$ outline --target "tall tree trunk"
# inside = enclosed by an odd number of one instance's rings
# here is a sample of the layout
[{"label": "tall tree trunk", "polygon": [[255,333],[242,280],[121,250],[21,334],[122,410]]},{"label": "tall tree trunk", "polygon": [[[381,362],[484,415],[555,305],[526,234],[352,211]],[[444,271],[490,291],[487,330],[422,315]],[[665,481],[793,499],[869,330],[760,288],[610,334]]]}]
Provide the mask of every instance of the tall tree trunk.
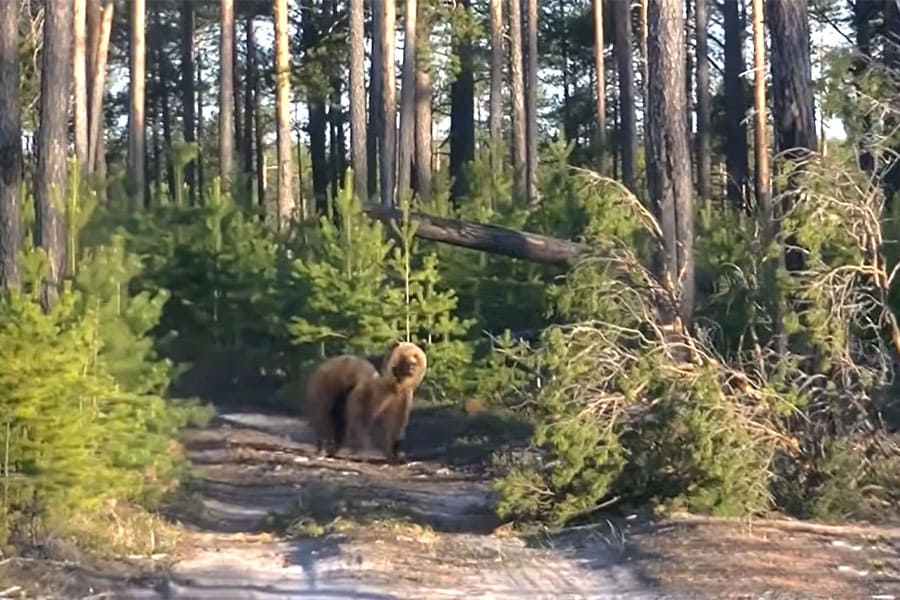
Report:
[{"label": "tall tree trunk", "polygon": [[166,180],[170,197],[176,198],[175,192],[176,180],[174,171],[172,130],[171,113],[169,103],[169,83],[173,78],[172,73],[173,69],[164,51],[161,43],[158,48],[158,57],[159,63],[161,104],[159,117],[163,140],[163,151],[166,174]]},{"label": "tall tree trunk", "polygon": [[73,116],[75,153],[79,169],[83,175],[87,175],[89,166],[88,147],[89,141],[88,114],[87,50],[87,34],[86,30],[87,4],[86,0],[73,0],[73,45],[72,52],[74,99],[74,112]]},{"label": "tall tree trunk", "polygon": [[276,117],[277,127],[278,191],[277,199],[278,219],[279,228],[286,227],[293,215],[291,156],[290,97],[290,62],[287,0],[275,0],[274,10],[275,22]]},{"label": "tall tree trunk", "polygon": [[766,57],[763,4],[764,0],[752,0],[754,59],[754,97],[755,119],[754,130],[756,170],[755,179],[755,186],[757,210],[765,227],[768,228],[771,218],[769,155],[767,139],[767,114],[765,64]]},{"label": "tall tree trunk", "polygon": [[695,0],[696,30],[696,39],[697,127],[697,137],[698,191],[701,201],[710,201],[711,194],[711,108],[708,42],[708,23],[707,0]]},{"label": "tall tree trunk", "polygon": [[368,175],[367,152],[365,64],[365,21],[364,0],[349,0],[349,61],[349,87],[351,146],[351,165],[353,172],[353,185],[356,196],[361,200],[367,197],[367,179]]},{"label": "tall tree trunk", "polygon": [[501,167],[496,161],[496,153],[503,143],[502,136],[502,95],[504,54],[502,0],[490,0],[491,50],[489,117],[489,133],[495,161],[492,168],[496,171]]},{"label": "tall tree trunk", "polygon": [[[855,32],[855,45],[858,56],[852,67],[852,72],[858,88],[858,82],[868,70],[872,55],[872,17],[880,7],[870,2],[858,1],[853,3],[853,25]],[[875,168],[875,158],[871,148],[865,141],[859,141],[858,159],[860,167],[868,173],[873,173]],[[892,4],[888,3],[885,7],[885,28],[888,33],[900,28],[900,11],[897,10],[896,3]],[[872,128],[872,123],[869,115],[861,115],[862,140],[866,139]],[[895,35],[887,43],[892,44],[895,49],[900,41]],[[890,15],[886,11],[892,11]]]},{"label": "tall tree trunk", "polygon": [[603,0],[593,0],[594,34],[594,62],[596,77],[595,106],[595,112],[597,136],[598,160],[599,169],[601,174],[606,174],[606,80],[605,76],[603,16]]},{"label": "tall tree trunk", "polygon": [[254,91],[253,96],[254,135],[257,196],[257,202],[261,210],[260,218],[264,221],[266,216],[266,183],[267,179],[263,140],[263,132],[261,115],[259,78],[255,77],[253,80]]},{"label": "tall tree trunk", "polygon": [[686,127],[688,109],[684,93],[686,76],[685,72],[684,21],[681,0],[649,0],[648,11],[648,121],[647,126],[648,144],[647,171],[648,187],[655,214],[662,227],[664,238],[664,254],[656,264],[662,278],[670,278],[676,285],[680,298],[679,312],[683,323],[690,327],[694,301],[693,220],[692,192],[688,138]]},{"label": "tall tree trunk", "polygon": [[510,96],[512,108],[512,140],[514,183],[514,194],[517,201],[527,203],[528,191],[528,176],[526,162],[526,152],[527,124],[525,111],[524,73],[522,27],[521,0],[509,0],[509,21],[510,41],[509,45],[510,63]]},{"label": "tall tree trunk", "polygon": [[743,53],[744,35],[744,26],[739,10],[739,4],[744,0],[722,0],[725,35],[725,56],[724,79],[726,129],[725,142],[727,180],[726,193],[729,204],[739,210],[746,207],[749,166],[748,162],[747,137],[745,118],[748,107],[748,100],[743,79],[745,64]]},{"label": "tall tree trunk", "polygon": [[105,134],[103,104],[106,85],[108,53],[113,21],[115,3],[111,0],[105,0],[100,21],[98,27],[96,45],[92,44],[94,53],[89,60],[92,75],[89,80],[91,92],[89,112],[89,121],[90,127],[88,139],[88,172],[97,172],[101,156],[102,141]]},{"label": "tall tree trunk", "polygon": [[379,39],[381,47],[381,63],[380,67],[382,100],[382,124],[380,158],[380,175],[381,199],[383,204],[390,205],[394,203],[396,164],[396,134],[397,130],[396,115],[396,105],[395,60],[394,56],[395,42],[395,17],[396,7],[393,0],[379,0],[377,4],[381,12]]},{"label": "tall tree trunk", "polygon": [[415,127],[416,91],[415,87],[417,43],[417,0],[405,0],[404,43],[404,60],[402,70],[400,125],[398,156],[398,172],[397,183],[398,195],[408,194],[411,189],[411,169],[414,151]]},{"label": "tall tree trunk", "polygon": [[233,60],[235,24],[234,15],[234,0],[220,0],[220,58],[219,105],[219,164],[221,177],[226,187],[230,186],[230,182],[233,172],[234,146],[234,64]]},{"label": "tall tree trunk", "polygon": [[146,19],[145,0],[134,0],[132,5],[131,24],[131,42],[130,89],[129,142],[129,165],[131,176],[133,204],[139,209],[145,208],[145,186],[146,139],[145,116],[146,58]]},{"label": "tall tree trunk", "polygon": [[416,70],[415,161],[415,188],[420,200],[427,203],[431,198],[432,182],[432,128],[433,124],[432,109],[433,91],[431,73],[431,44],[429,34],[431,30],[431,18],[425,2],[420,2],[418,6],[419,15],[417,19],[420,31],[425,35],[417,36]]},{"label": "tall tree trunk", "polygon": [[[181,26],[181,87],[183,118],[183,133],[184,141],[189,144],[197,142],[197,125],[195,119],[195,108],[196,104],[195,85],[195,13],[193,0],[183,0],[180,8]],[[199,160],[199,146],[197,158],[189,162],[185,167],[185,181],[188,188],[188,197],[191,204],[196,206],[198,198],[197,172]]]},{"label": "tall tree trunk", "polygon": [[382,86],[381,67],[382,63],[381,48],[381,33],[383,17],[383,12],[379,5],[380,0],[372,0],[371,4],[372,12],[372,48],[370,61],[369,82],[369,119],[367,141],[367,169],[368,197],[372,197],[378,192],[379,166],[379,156],[383,126],[382,121],[383,111],[382,104]]},{"label": "tall tree trunk", "polygon": [[[23,244],[21,193],[23,166],[21,108],[19,85],[0,85],[0,289],[7,290],[18,288],[21,283],[18,256]],[[18,34],[19,18],[19,3],[15,1],[0,2],[0,82],[20,82]]]},{"label": "tall tree trunk", "polygon": [[537,187],[538,136],[537,117],[537,95],[538,91],[537,64],[537,39],[538,17],[537,0],[527,0],[527,12],[526,16],[527,32],[527,53],[525,97],[526,109],[526,162],[527,184],[527,201],[530,207],[537,206],[540,200]]},{"label": "tall tree trunk", "polygon": [[[319,214],[325,214],[327,210],[327,195],[329,178],[328,173],[327,144],[327,128],[325,102],[318,90],[313,90],[308,102],[309,116],[308,128],[313,185],[315,211]],[[300,144],[298,135],[298,145]]]},{"label": "tall tree trunk", "polygon": [[[806,0],[794,0],[788,3],[777,0],[766,0],[766,16],[770,27],[772,43],[771,63],[775,149],[777,153],[789,159],[800,159],[817,150],[817,134],[814,113],[814,98],[812,86],[809,20]],[[792,240],[786,240],[785,265],[790,272],[803,269],[804,256]],[[782,213],[790,208],[794,198],[789,194],[783,196]]]},{"label": "tall tree trunk", "polygon": [[38,163],[35,184],[36,198],[36,218],[37,242],[45,251],[49,259],[49,272],[41,294],[44,307],[48,308],[55,301],[66,272],[66,232],[63,214],[58,207],[67,197],[67,160],[69,107],[71,78],[73,23],[73,6],[71,0],[46,0],[45,5],[41,74],[40,119],[37,138]]},{"label": "tall tree trunk", "polygon": [[243,117],[242,106],[243,108],[241,77],[241,67],[239,47],[237,41],[239,38],[239,29],[236,18],[233,29],[232,48],[232,73],[233,113],[234,123],[233,127],[234,135],[234,155],[240,156],[244,146]]},{"label": "tall tree trunk", "polygon": [[88,109],[88,154],[90,154],[90,146],[91,142],[90,138],[92,129],[91,99],[93,98],[93,84],[95,76],[95,62],[99,44],[102,9],[103,0],[86,0],[86,74]]},{"label": "tall tree trunk", "polygon": [[[468,194],[469,190],[465,168],[474,159],[475,153],[474,121],[475,117],[474,102],[474,50],[470,32],[457,30],[452,33],[454,51],[459,60],[459,70],[451,86],[450,161],[450,176],[452,180],[451,197],[457,203]],[[470,12],[470,0],[460,0],[455,9]]]},{"label": "tall tree trunk", "polygon": [[204,125],[204,107],[203,84],[203,66],[202,57],[198,54],[196,57],[196,85],[195,90],[197,103],[196,112],[197,149],[198,153],[198,157],[196,163],[197,167],[196,171],[197,175],[197,196],[198,202],[201,198],[200,190],[203,190],[205,182],[203,160],[203,150],[202,137]]},{"label": "tall tree trunk", "polygon": [[255,24],[252,16],[247,16],[245,22],[245,32],[246,74],[244,90],[244,118],[243,135],[241,148],[242,170],[248,177],[252,177],[253,170],[254,116],[256,81],[258,74],[256,64],[256,45],[254,28]]},{"label": "tall tree trunk", "polygon": [[[632,49],[631,16],[628,2],[613,1],[614,32],[614,46],[617,63],[619,90],[620,147],[622,178],[625,185],[633,192],[637,192],[636,170],[637,144],[637,134],[635,114],[635,88]],[[683,86],[678,93],[682,94]]]}]

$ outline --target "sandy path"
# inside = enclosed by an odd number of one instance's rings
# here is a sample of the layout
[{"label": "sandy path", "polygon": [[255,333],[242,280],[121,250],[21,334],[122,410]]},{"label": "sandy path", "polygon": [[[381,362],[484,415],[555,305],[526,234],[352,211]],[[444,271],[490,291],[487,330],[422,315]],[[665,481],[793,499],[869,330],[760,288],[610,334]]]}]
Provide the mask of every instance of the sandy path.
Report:
[{"label": "sandy path", "polygon": [[[602,538],[576,551],[527,544],[513,537],[489,534],[497,523],[490,509],[491,496],[485,484],[472,474],[428,460],[396,468],[361,461],[315,459],[309,429],[297,419],[248,413],[223,414],[211,428],[190,434],[187,445],[202,483],[198,491],[199,507],[184,522],[192,531],[189,551],[153,589],[134,587],[127,594],[134,598],[268,598],[431,598],[454,597],[501,598],[658,598],[617,556],[621,555]],[[313,537],[280,537],[260,532],[269,513],[307,514],[322,524],[334,519],[365,520],[369,523]]]}]

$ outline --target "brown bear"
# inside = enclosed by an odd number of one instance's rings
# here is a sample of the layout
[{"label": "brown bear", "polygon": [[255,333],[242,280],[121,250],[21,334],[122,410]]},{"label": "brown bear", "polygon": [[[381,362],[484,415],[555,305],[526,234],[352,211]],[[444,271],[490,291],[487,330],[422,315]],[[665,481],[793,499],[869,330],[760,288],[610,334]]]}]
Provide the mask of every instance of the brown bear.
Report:
[{"label": "brown bear", "polygon": [[424,351],[412,342],[395,342],[385,354],[380,375],[375,377],[365,378],[357,382],[347,396],[345,412],[347,432],[351,444],[358,448],[369,444],[372,440],[374,427],[380,424],[376,445],[389,461],[395,464],[400,461],[399,452],[401,443],[404,439],[415,390],[421,384],[427,369],[427,359]]},{"label": "brown bear", "polygon": [[350,355],[341,355],[327,360],[320,364],[312,374],[307,384],[305,403],[305,413],[317,437],[316,443],[317,453],[321,454],[324,446],[326,456],[333,457],[342,446],[346,430],[346,422],[345,411],[348,397],[352,390],[363,382],[373,380],[378,377],[378,371],[369,360]]}]

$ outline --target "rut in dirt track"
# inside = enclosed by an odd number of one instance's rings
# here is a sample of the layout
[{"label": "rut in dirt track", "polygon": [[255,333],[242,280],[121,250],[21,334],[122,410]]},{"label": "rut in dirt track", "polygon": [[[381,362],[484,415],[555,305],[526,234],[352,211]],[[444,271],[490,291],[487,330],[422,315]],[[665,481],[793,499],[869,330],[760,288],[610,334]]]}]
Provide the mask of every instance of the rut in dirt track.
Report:
[{"label": "rut in dirt track", "polygon": [[[527,544],[515,538],[490,534],[498,523],[492,509],[493,496],[478,469],[471,468],[472,460],[441,461],[448,442],[464,438],[467,428],[448,429],[440,414],[414,413],[408,434],[410,465],[388,466],[376,461],[316,458],[310,429],[299,419],[253,413],[222,414],[206,429],[191,432],[186,441],[199,481],[197,507],[179,518],[192,530],[192,553],[176,564],[154,589],[131,590],[130,598],[431,598],[473,596],[480,598],[534,598],[543,597],[644,598],[661,597],[624,564],[623,554],[603,535],[563,547]],[[325,524],[340,518],[361,524],[349,530],[320,536],[259,536],[274,514],[290,514]]]}]

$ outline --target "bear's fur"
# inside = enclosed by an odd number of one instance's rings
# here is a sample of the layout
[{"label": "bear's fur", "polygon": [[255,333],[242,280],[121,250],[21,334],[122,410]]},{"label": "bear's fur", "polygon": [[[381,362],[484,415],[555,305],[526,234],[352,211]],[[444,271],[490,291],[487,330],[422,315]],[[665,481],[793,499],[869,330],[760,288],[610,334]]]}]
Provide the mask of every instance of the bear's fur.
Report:
[{"label": "bear's fur", "polygon": [[415,391],[424,378],[427,368],[427,357],[420,347],[410,342],[395,342],[385,354],[380,373],[376,377],[366,378],[354,386],[347,397],[345,414],[347,426],[347,436],[355,447],[367,445],[372,439],[373,429],[377,422],[380,426],[375,444],[391,463],[398,463],[400,446],[404,438]]},{"label": "bear's fur", "polygon": [[375,366],[368,360],[350,355],[341,355],[327,360],[320,364],[312,374],[307,384],[305,410],[308,419],[317,437],[316,444],[317,452],[321,454],[324,446],[326,456],[333,457],[343,444],[346,431],[346,419],[345,412],[348,397],[354,388],[365,382],[373,380],[379,376]]}]

